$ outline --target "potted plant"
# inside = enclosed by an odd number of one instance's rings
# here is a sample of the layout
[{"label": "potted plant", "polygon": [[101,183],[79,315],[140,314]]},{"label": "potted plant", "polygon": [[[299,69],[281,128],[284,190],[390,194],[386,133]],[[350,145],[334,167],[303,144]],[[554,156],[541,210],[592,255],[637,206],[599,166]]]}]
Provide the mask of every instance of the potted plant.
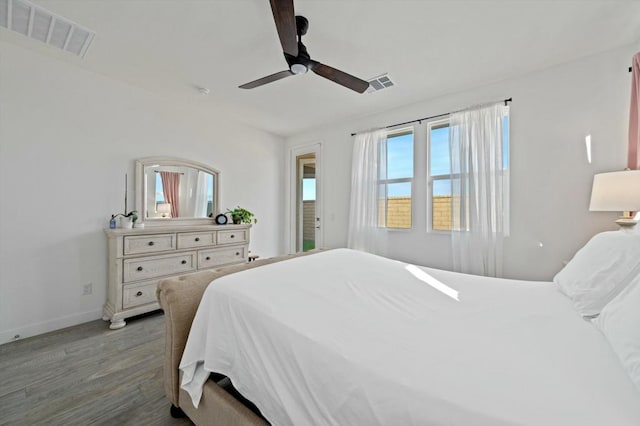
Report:
[{"label": "potted plant", "polygon": [[119,213],[111,216],[111,221],[114,222],[120,216],[120,227],[123,228],[132,228],[132,227],[138,219],[138,212],[134,210],[130,212],[125,214]]},{"label": "potted plant", "polygon": [[245,224],[257,223],[257,219],[256,219],[254,214],[248,210],[244,209],[239,206],[237,206],[234,210],[227,209],[227,213],[231,215],[232,220],[234,224],[242,224],[247,223]]}]

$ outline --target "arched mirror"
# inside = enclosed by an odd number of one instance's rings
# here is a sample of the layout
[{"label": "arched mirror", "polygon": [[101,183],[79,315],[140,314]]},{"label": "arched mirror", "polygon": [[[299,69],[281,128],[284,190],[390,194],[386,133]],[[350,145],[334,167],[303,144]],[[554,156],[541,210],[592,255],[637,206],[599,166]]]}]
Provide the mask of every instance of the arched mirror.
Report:
[{"label": "arched mirror", "polygon": [[136,161],[136,208],[142,221],[155,224],[184,222],[189,224],[202,223],[210,223],[219,211],[218,196],[220,175],[219,171],[201,163],[182,159],[166,157],[148,157]]}]

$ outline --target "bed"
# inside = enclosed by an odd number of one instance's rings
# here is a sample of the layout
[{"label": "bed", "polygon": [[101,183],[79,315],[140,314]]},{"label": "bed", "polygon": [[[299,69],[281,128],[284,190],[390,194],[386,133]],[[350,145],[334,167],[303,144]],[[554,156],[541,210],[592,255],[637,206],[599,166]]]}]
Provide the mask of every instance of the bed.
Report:
[{"label": "bed", "polygon": [[[600,329],[576,310],[575,301],[553,283],[484,278],[422,267],[347,249],[338,249],[278,260],[201,277],[203,293],[185,345],[177,344],[178,352],[184,347],[176,372],[176,352],[170,353],[170,392],[173,403],[183,409],[196,424],[343,425],[603,425],[640,425],[640,393],[619,356]],[[234,392],[256,405],[238,404],[236,399],[225,400],[223,386],[211,380],[211,375],[230,379]],[[170,294],[171,282],[160,284],[159,295],[162,307],[171,309],[162,288]],[[640,268],[625,275],[627,288]],[[618,295],[608,292],[609,300]]]}]

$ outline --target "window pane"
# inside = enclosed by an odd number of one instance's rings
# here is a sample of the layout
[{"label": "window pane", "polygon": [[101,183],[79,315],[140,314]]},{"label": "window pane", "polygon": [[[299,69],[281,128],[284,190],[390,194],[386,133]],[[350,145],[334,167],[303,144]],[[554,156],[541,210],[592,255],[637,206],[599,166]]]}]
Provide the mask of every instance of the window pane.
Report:
[{"label": "window pane", "polygon": [[[468,202],[461,204],[459,195],[452,195],[452,189],[454,194],[459,194],[461,181],[457,178],[453,180],[453,189],[451,179],[434,180],[431,207],[431,224],[432,230],[445,231],[455,230],[458,231],[462,229],[468,230],[469,217]],[[460,210],[459,209],[464,209],[464,216]]]},{"label": "window pane", "polygon": [[387,206],[386,217],[387,227],[392,228],[411,228],[412,209],[411,188],[411,182],[403,182],[401,183],[393,183],[387,185]]},{"label": "window pane", "polygon": [[450,174],[450,163],[449,140],[449,125],[434,127],[431,128],[430,141],[430,175],[432,176],[437,175]]},{"label": "window pane", "polygon": [[302,197],[303,201],[315,201],[316,197],[316,178],[303,178],[302,183],[302,193],[303,191]]},{"label": "window pane", "polygon": [[447,231],[451,230],[452,217],[451,216],[451,180],[449,179],[433,180],[432,205],[432,210],[431,214],[432,224],[432,230]]},{"label": "window pane", "polygon": [[387,139],[387,179],[408,178],[413,177],[413,133],[396,136],[392,136]]},{"label": "window pane", "polygon": [[159,173],[154,173],[156,181],[156,187],[155,191],[156,195],[156,202],[159,203],[163,203],[165,202],[163,189],[162,180]]}]

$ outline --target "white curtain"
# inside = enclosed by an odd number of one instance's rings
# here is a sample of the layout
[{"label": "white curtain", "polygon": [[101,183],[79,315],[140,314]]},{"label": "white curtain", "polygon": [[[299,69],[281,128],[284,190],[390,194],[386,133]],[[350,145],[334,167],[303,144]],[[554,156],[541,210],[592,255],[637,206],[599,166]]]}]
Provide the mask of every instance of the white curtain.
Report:
[{"label": "white curtain", "polygon": [[452,238],[453,266],[455,271],[473,274],[498,277],[502,275],[502,256],[508,183],[507,171],[503,168],[503,117],[506,109],[500,103],[495,105],[478,107],[451,114],[450,119],[450,148],[452,196]]},{"label": "white curtain", "polygon": [[386,229],[383,227],[385,223],[385,199],[386,189],[378,183],[386,177],[386,130],[377,130],[360,134],[355,137],[354,143],[352,165],[351,196],[349,218],[348,247],[354,249],[386,256]]},{"label": "white curtain", "polygon": [[207,215],[208,189],[209,190],[207,178],[209,174],[198,170],[196,185],[194,191],[194,208],[193,217],[206,217]]}]

